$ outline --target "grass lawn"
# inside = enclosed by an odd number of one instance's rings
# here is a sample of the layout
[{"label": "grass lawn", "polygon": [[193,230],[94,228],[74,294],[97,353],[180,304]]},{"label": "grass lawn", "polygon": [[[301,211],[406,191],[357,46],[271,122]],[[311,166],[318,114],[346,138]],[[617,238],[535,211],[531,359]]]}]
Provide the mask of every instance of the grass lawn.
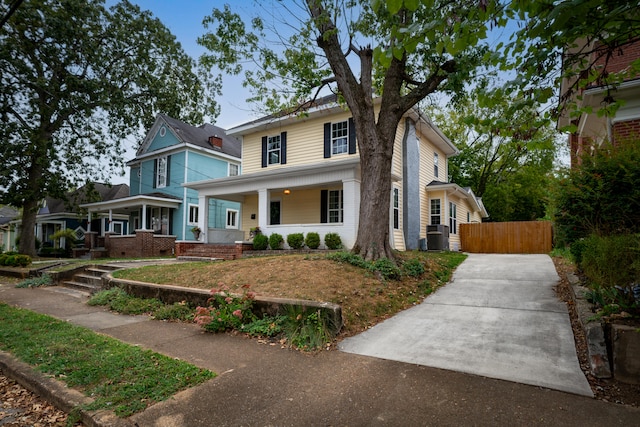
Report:
[{"label": "grass lawn", "polygon": [[118,416],[125,417],[142,410],[148,406],[168,398],[181,390],[194,386],[214,377],[214,373],[151,351],[142,349],[47,316],[0,303],[0,349],[8,352],[36,369],[61,381],[94,399],[94,403],[85,409],[91,410],[106,409],[113,410]]},{"label": "grass lawn", "polygon": [[335,303],[342,306],[345,324],[340,338],[356,334],[405,309],[420,302],[427,296],[450,279],[452,271],[467,257],[463,254],[454,252],[433,253],[416,251],[397,253],[399,264],[414,262],[422,265],[424,272],[418,275],[403,274],[399,280],[385,279],[375,272],[343,262],[329,260],[324,253],[259,257],[220,262],[198,262],[150,266],[135,269],[121,270],[113,274],[120,278],[155,283],[205,289],[217,288],[222,284],[239,293],[242,286],[248,284],[253,292],[263,296],[303,299]]}]

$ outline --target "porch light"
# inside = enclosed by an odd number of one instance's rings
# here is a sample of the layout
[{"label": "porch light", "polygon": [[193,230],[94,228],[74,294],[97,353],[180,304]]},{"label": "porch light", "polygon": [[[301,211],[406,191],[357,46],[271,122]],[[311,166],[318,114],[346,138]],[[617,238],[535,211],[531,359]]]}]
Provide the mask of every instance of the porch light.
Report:
[{"label": "porch light", "polygon": [[291,194],[291,190],[289,189],[284,189],[284,191],[283,191],[285,195],[287,195]]}]

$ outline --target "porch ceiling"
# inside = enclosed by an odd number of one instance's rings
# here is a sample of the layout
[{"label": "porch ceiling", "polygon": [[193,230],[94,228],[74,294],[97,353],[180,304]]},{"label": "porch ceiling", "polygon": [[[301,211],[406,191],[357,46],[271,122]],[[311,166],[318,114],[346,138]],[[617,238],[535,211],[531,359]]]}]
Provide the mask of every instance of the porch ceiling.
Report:
[{"label": "porch ceiling", "polygon": [[294,189],[300,189],[316,187],[322,185],[341,183],[346,180],[360,180],[360,165],[358,157],[341,161],[333,161],[300,166],[285,167],[243,175],[189,183],[183,186],[197,190],[201,196],[216,197],[223,197],[230,200],[241,200],[242,196],[256,194],[259,189],[280,190],[287,188]]},{"label": "porch ceiling", "polygon": [[181,200],[165,197],[142,195],[138,195],[104,202],[100,202],[80,205],[80,207],[87,209],[87,211],[91,213],[111,211],[123,214],[128,214],[141,208],[145,205],[147,206],[171,208],[178,208],[182,202]]}]

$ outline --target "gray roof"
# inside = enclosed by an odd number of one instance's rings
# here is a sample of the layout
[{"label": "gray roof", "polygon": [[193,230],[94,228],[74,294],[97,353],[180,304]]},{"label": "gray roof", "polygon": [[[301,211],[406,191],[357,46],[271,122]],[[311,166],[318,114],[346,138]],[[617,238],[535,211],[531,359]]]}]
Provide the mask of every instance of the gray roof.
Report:
[{"label": "gray roof", "polygon": [[[204,124],[200,126],[196,127],[187,124],[179,120],[170,117],[164,114],[158,114],[172,129],[182,142],[187,143],[211,150],[218,151],[231,156],[241,158],[241,141],[235,137],[228,136],[223,128],[209,124]],[[209,137],[214,136],[220,137],[223,141],[222,148],[214,147],[209,143]]]},{"label": "gray roof", "polygon": [[17,217],[19,213],[17,210],[8,206],[4,206],[0,207],[0,225],[6,224]]},{"label": "gray roof", "polygon": [[65,199],[59,199],[50,197],[46,197],[46,206],[40,209],[39,215],[69,212],[77,212],[80,204],[104,201],[109,201],[129,196],[129,186],[125,184],[112,185],[103,183],[94,183],[85,185],[74,191],[67,193]]}]

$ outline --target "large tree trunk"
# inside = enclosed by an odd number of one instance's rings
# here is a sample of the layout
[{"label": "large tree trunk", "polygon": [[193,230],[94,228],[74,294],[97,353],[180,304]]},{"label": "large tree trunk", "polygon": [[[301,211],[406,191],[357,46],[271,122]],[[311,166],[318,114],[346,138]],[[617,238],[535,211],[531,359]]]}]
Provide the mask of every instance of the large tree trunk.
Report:
[{"label": "large tree trunk", "polygon": [[33,257],[37,255],[35,241],[35,226],[38,207],[38,200],[25,200],[22,216],[19,247],[19,253]]},{"label": "large tree trunk", "polygon": [[[375,260],[381,258],[394,259],[389,234],[390,224],[391,174],[395,126],[391,123],[393,129],[385,128],[379,128],[373,120],[373,115],[356,110],[353,113],[357,131],[361,163],[361,194],[359,218],[359,226],[356,241],[352,251],[367,260]],[[389,122],[383,124],[389,127]]]}]

